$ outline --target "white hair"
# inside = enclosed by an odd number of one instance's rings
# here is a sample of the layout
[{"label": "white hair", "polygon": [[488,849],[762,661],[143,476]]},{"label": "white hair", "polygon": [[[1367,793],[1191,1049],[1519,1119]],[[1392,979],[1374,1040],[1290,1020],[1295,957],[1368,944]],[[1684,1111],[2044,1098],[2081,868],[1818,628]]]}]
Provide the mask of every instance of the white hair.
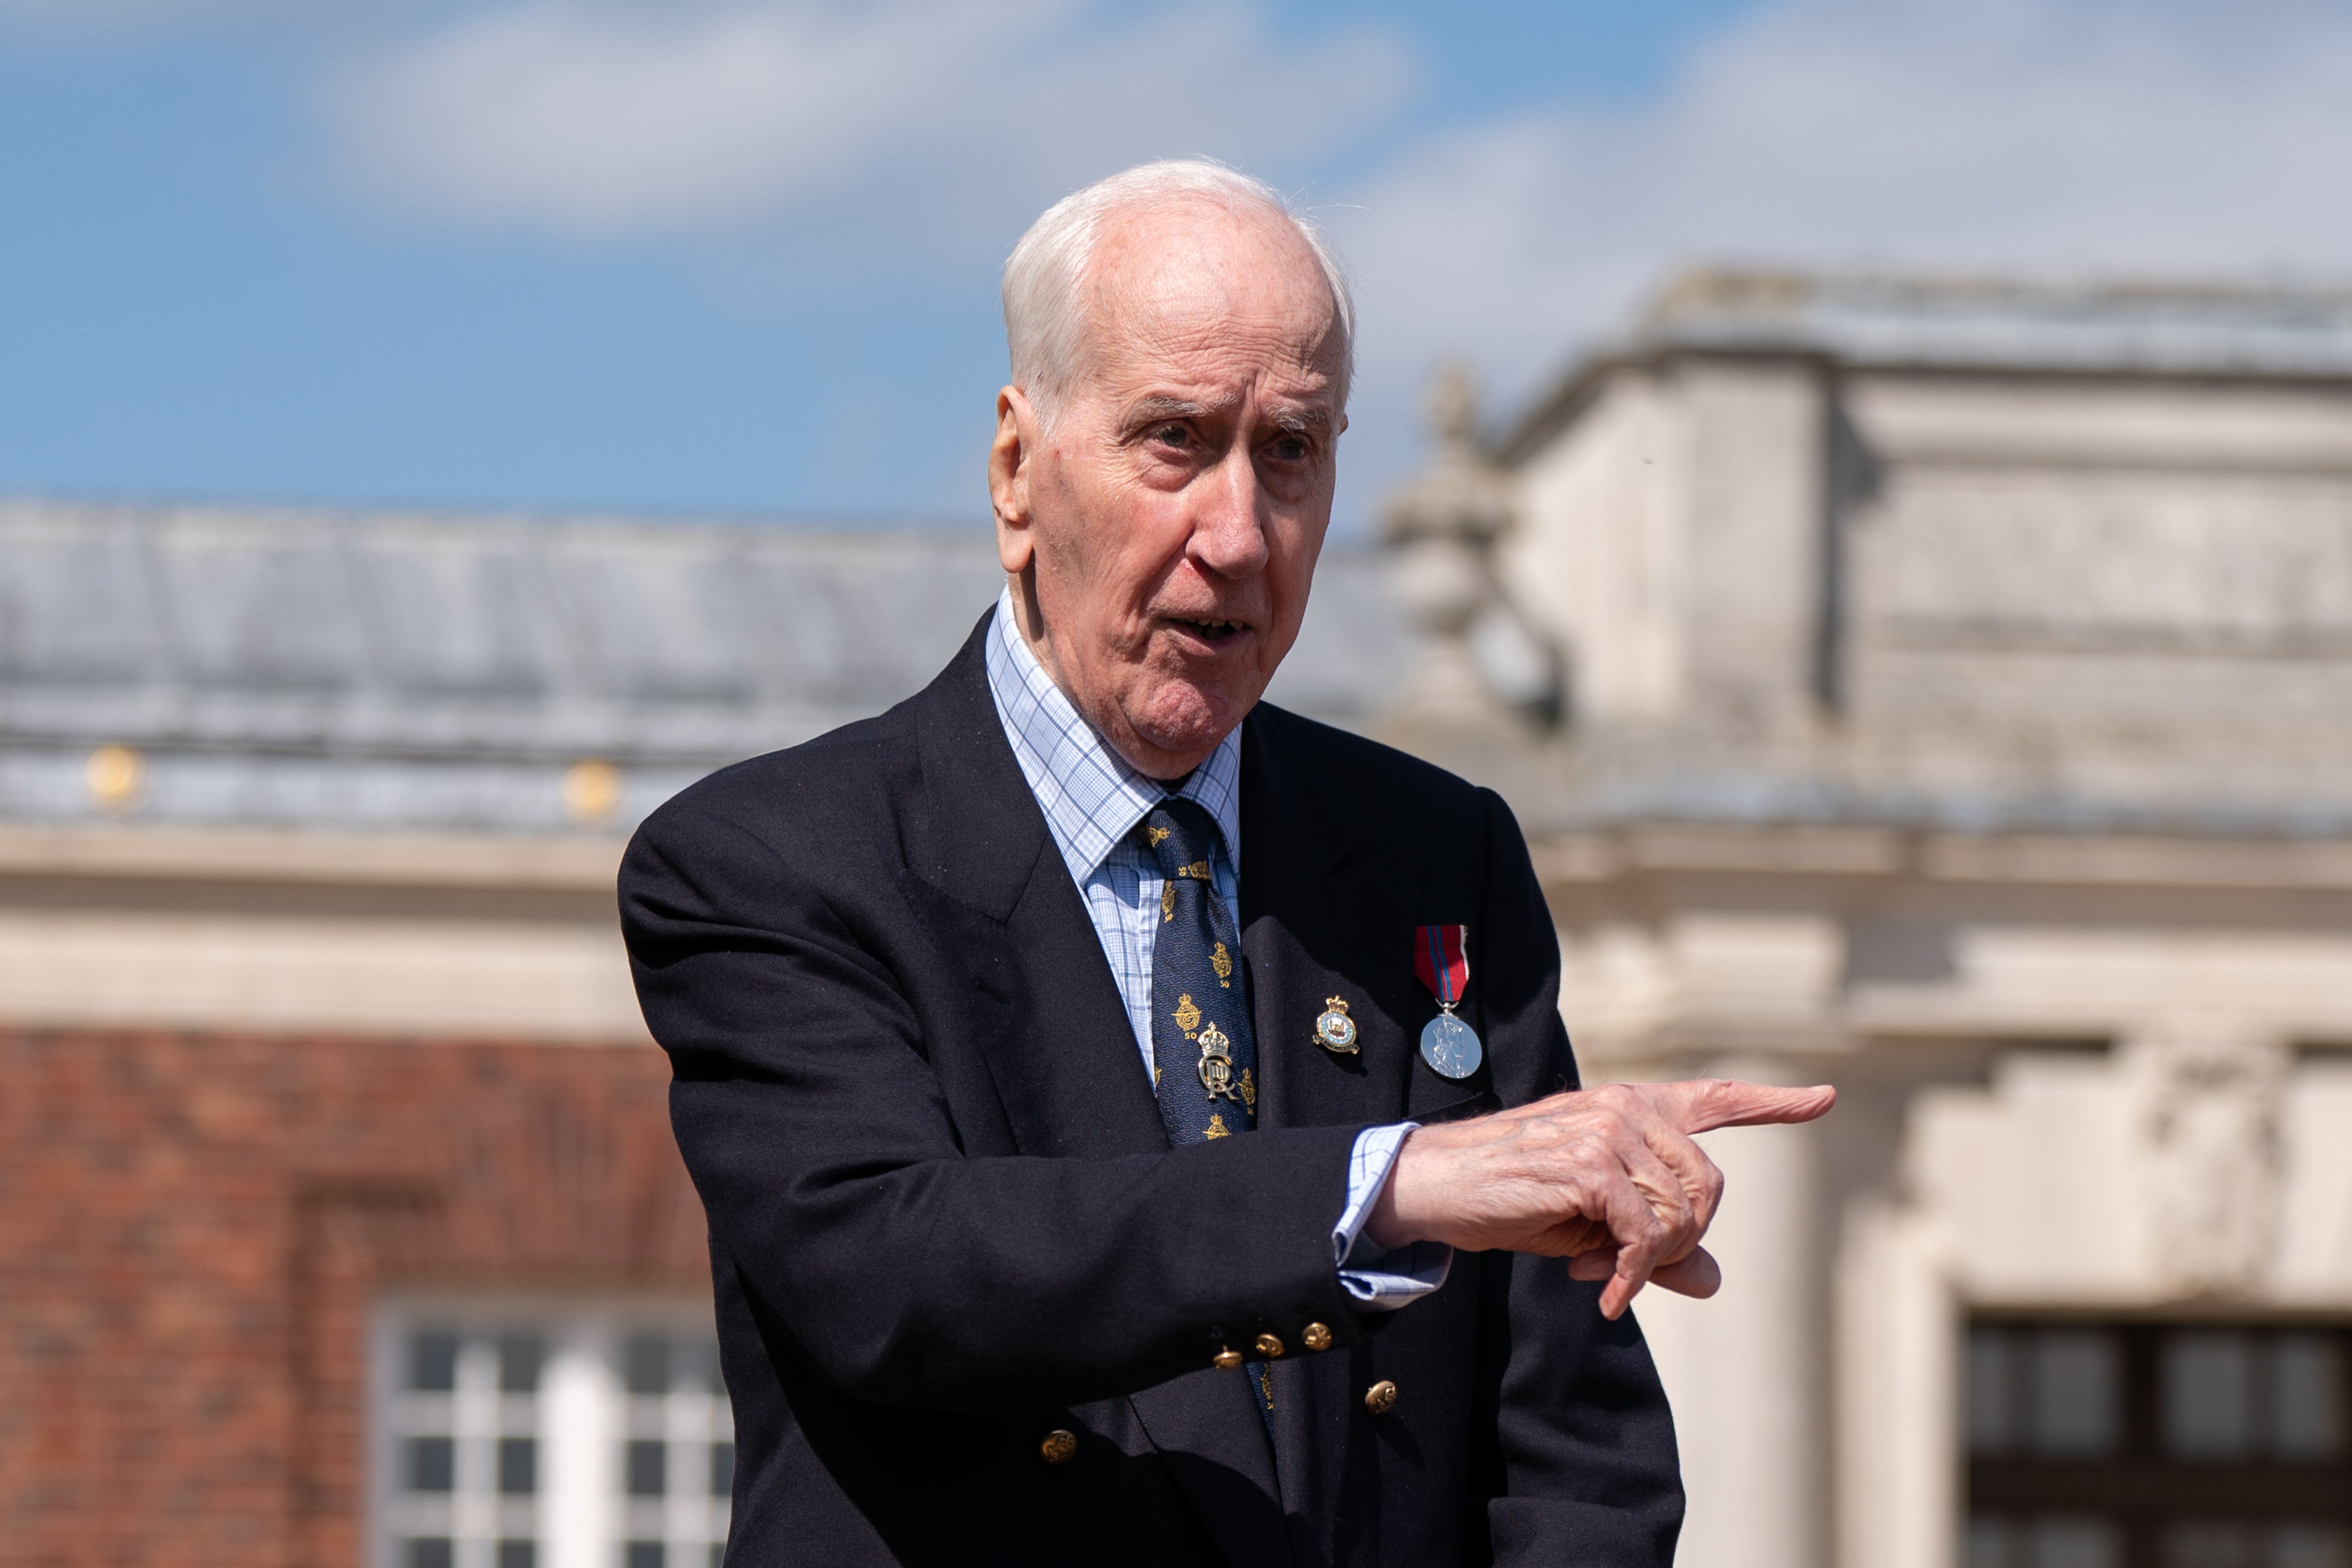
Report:
[{"label": "white hair", "polygon": [[1321,231],[1271,185],[1210,159],[1188,159],[1145,163],[1080,189],[1049,207],[1015,244],[1003,270],[1002,299],[1013,380],[1050,427],[1078,374],[1088,321],[1084,285],[1092,257],[1108,219],[1127,209],[1173,197],[1203,197],[1232,211],[1253,209],[1273,213],[1290,224],[1315,255],[1331,292],[1342,353],[1335,389],[1338,407],[1344,410],[1353,371],[1353,306],[1345,269]]}]

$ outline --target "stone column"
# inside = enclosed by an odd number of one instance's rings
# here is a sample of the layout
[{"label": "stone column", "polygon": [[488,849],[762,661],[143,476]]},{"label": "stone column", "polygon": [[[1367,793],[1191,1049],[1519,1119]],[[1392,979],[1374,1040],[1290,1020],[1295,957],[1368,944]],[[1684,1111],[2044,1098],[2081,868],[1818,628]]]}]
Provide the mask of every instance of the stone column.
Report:
[{"label": "stone column", "polygon": [[1955,1568],[1961,1509],[1958,1367],[1964,1352],[1964,1314],[1951,1278],[1949,1229],[1937,1216],[1884,1200],[1862,1202],[1847,1217],[1836,1271],[1838,1294],[1835,1345],[1837,1568]]},{"label": "stone column", "polygon": [[[1726,1201],[1706,1244],[1722,1266],[1725,1284],[1716,1298],[1696,1302],[1654,1289],[1643,1291],[1637,1308],[1672,1401],[1690,1508],[1676,1562],[1685,1568],[1820,1568],[1824,1560],[1825,1488],[1821,1455],[1827,1427],[1822,1358],[1825,1308],[1819,1230],[1818,1132],[1809,1126],[1726,1130],[1700,1140],[1727,1178]],[[1712,1064],[1707,1074],[1764,1082],[1793,1081],[1786,1063],[1750,1058]]]}]

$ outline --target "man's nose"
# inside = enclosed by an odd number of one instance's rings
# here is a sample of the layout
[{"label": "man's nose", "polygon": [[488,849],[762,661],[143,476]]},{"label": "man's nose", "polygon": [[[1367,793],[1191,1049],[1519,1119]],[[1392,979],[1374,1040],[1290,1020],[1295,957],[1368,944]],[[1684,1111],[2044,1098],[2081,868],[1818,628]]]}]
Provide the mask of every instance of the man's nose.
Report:
[{"label": "man's nose", "polygon": [[1200,500],[1189,552],[1200,565],[1222,577],[1234,578],[1252,576],[1265,567],[1269,553],[1262,510],[1265,498],[1247,444],[1237,442],[1194,489]]}]

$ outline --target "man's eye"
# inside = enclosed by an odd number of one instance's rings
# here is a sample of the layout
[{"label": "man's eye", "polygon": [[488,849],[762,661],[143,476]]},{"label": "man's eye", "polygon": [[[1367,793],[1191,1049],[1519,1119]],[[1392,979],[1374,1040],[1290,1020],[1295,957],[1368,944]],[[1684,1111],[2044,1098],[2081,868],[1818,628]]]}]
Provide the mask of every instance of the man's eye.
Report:
[{"label": "man's eye", "polygon": [[1191,433],[1187,427],[1180,424],[1171,424],[1160,428],[1155,432],[1154,439],[1163,444],[1181,447],[1189,444]]},{"label": "man's eye", "polygon": [[1279,461],[1299,461],[1308,458],[1311,450],[1307,441],[1302,437],[1293,436],[1278,438],[1270,447],[1271,452]]}]

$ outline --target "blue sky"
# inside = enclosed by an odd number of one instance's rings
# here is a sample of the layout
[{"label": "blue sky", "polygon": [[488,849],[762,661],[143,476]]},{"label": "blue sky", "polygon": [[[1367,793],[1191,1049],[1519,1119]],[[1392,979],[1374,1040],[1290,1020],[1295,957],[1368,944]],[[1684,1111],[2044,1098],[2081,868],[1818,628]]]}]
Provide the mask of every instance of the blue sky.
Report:
[{"label": "blue sky", "polygon": [[1359,531],[1418,452],[1418,390],[1443,358],[1467,359],[1505,413],[1682,265],[1723,259],[1787,265],[2321,279],[2352,278],[2352,29],[2323,6],[1990,0],[1966,12],[1897,0],[1736,0],[1454,6],[1226,0],[1178,12],[1069,0],[0,0],[0,493],[976,521],[992,395],[1003,372],[994,268],[1029,217],[1068,187],[1143,156],[1211,152],[1301,194],[1334,232],[1359,277],[1365,321],[1356,421],[1343,447],[1342,528]]}]

